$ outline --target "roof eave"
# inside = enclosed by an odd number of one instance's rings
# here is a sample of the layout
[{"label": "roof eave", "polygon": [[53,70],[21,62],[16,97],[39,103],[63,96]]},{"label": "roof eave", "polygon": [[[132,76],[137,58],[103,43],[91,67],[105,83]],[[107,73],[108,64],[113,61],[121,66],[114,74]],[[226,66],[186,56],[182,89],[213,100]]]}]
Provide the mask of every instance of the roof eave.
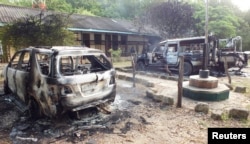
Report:
[{"label": "roof eave", "polygon": [[106,33],[110,33],[125,34],[130,34],[128,35],[138,34],[134,32],[129,32],[119,31],[105,30],[94,29],[90,29],[76,28],[67,28],[68,30],[73,31],[89,32],[97,32]]},{"label": "roof eave", "polygon": [[132,35],[136,35],[147,36],[151,36],[158,37],[160,36],[150,34],[146,34],[135,32],[131,32],[127,31],[129,32],[119,31],[105,30],[94,29],[90,29],[76,28],[67,28],[68,30],[73,31],[89,32],[93,32],[108,33],[123,34]]}]

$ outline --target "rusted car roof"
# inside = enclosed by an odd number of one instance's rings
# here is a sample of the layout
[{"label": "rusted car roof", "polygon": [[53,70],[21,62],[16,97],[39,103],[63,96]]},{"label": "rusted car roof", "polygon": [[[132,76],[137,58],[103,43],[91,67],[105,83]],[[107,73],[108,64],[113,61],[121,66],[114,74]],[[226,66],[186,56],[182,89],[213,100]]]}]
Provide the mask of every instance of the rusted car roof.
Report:
[{"label": "rusted car roof", "polygon": [[92,54],[94,53],[99,54],[104,52],[102,51],[97,49],[85,47],[83,47],[77,46],[79,47],[71,46],[54,46],[50,49],[57,52],[59,52],[57,53],[62,55],[65,54]]},{"label": "rusted car roof", "polygon": [[20,51],[29,51],[34,50],[38,52],[51,53],[56,53],[60,55],[64,55],[71,54],[75,55],[82,54],[88,55],[91,54],[91,55],[95,54],[99,54],[104,53],[104,52],[98,49],[91,48],[78,46],[54,46],[50,48],[39,47],[39,46],[37,47],[30,47],[19,50]]}]

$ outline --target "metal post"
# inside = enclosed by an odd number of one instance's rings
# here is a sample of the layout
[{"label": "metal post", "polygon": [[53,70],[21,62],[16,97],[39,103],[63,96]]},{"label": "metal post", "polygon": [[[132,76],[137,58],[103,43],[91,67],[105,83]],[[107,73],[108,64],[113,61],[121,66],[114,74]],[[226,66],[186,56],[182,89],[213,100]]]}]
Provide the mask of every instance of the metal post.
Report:
[{"label": "metal post", "polygon": [[205,52],[206,52],[204,56],[205,56],[204,69],[205,70],[207,70],[208,60],[208,52],[209,48],[208,41],[208,0],[206,0],[206,8],[205,23],[205,49],[206,47]]},{"label": "metal post", "polygon": [[208,56],[209,52],[207,51],[209,51],[208,38],[208,0],[206,0],[205,3],[206,3],[205,18],[205,43],[203,51],[203,63],[202,70],[199,71],[199,74],[200,78],[208,78],[209,74],[208,65]]}]

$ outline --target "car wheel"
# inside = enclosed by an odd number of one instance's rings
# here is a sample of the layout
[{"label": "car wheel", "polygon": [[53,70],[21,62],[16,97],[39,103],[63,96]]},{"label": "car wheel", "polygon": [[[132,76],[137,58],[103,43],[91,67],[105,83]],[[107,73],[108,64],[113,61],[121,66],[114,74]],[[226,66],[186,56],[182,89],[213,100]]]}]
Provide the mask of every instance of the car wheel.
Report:
[{"label": "car wheel", "polygon": [[30,101],[30,106],[29,110],[30,112],[30,116],[35,119],[41,118],[42,117],[42,113],[39,105],[36,101],[36,100],[32,98]]},{"label": "car wheel", "polygon": [[10,94],[11,92],[6,81],[4,81],[4,93],[6,94]]},{"label": "car wheel", "polygon": [[139,61],[138,63],[137,61],[136,70],[143,71],[145,70],[145,64],[141,61]]},{"label": "car wheel", "polygon": [[188,62],[184,62],[184,70],[183,74],[184,76],[188,76],[191,75],[191,74],[193,70],[191,69],[193,69],[191,64]]}]

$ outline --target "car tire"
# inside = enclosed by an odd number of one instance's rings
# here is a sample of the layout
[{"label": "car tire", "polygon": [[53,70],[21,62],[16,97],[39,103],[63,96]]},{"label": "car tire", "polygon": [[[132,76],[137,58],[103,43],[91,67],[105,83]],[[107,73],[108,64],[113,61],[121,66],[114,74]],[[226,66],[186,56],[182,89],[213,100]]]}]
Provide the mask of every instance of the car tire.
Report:
[{"label": "car tire", "polygon": [[188,62],[184,62],[184,67],[183,65],[184,69],[183,75],[185,76],[188,76],[192,74],[193,69],[192,65]]},{"label": "car tire", "polygon": [[6,81],[4,81],[4,93],[6,94],[10,94],[11,92],[11,90],[10,90]]},{"label": "car tire", "polygon": [[145,65],[142,61],[138,61],[140,62],[137,62],[136,66],[136,70],[143,71],[145,70]]},{"label": "car tire", "polygon": [[30,116],[35,119],[41,118],[43,116],[39,105],[36,100],[32,98],[30,101],[30,106],[29,110],[30,112]]}]

